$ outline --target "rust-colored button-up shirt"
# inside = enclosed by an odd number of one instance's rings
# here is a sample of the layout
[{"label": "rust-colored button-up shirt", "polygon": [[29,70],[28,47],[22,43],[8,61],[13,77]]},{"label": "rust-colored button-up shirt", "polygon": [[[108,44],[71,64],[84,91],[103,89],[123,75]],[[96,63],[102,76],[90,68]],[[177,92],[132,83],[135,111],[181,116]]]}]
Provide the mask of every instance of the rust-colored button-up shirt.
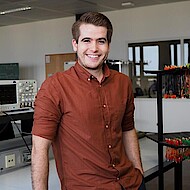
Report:
[{"label": "rust-colored button-up shirt", "polygon": [[77,63],[75,66],[64,72],[60,72],[49,78],[43,83],[38,93],[35,103],[33,134],[47,139],[52,140],[52,144],[58,173],[61,183],[62,190],[120,190],[122,185],[128,190],[137,190],[142,180],[142,176],[139,170],[134,168],[131,162],[126,155],[122,141],[122,132],[133,129],[134,127],[134,102],[132,88],[130,80],[126,75],[110,69],[105,64],[104,69],[104,76],[101,83]]}]

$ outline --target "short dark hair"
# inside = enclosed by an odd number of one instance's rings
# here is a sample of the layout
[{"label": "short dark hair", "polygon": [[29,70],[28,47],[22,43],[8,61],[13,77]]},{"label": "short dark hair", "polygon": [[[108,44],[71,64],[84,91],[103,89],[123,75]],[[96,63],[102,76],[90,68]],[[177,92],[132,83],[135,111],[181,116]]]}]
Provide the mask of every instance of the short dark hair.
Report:
[{"label": "short dark hair", "polygon": [[107,28],[107,37],[108,43],[111,43],[112,34],[113,32],[113,28],[110,20],[104,15],[100,13],[96,12],[86,12],[74,23],[72,27],[72,31],[73,39],[75,39],[77,42],[78,44],[78,39],[80,35],[80,29],[79,29],[82,24],[92,24],[96,26],[101,26]]}]

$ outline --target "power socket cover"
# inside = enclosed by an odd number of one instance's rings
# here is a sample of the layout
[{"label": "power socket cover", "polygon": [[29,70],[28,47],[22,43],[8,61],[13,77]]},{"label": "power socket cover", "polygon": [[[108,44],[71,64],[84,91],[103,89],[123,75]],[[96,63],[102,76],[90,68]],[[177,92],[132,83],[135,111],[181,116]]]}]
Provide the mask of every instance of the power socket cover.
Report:
[{"label": "power socket cover", "polygon": [[5,158],[5,168],[15,167],[14,166],[16,165],[16,161],[15,154],[9,154],[11,155],[6,155]]}]

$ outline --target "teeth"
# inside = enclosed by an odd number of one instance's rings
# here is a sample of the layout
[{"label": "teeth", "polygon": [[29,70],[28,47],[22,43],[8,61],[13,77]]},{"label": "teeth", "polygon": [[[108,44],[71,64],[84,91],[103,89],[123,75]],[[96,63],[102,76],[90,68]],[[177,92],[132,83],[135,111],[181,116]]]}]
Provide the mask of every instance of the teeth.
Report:
[{"label": "teeth", "polygon": [[93,58],[97,58],[99,56],[97,55],[88,55],[88,57]]}]

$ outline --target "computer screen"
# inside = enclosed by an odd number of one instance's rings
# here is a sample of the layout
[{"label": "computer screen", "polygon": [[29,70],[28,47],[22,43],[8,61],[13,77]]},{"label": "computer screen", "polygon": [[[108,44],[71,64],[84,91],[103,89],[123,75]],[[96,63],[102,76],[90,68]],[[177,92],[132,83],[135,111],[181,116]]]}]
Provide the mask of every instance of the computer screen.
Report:
[{"label": "computer screen", "polygon": [[19,80],[19,63],[0,63],[0,80]]},{"label": "computer screen", "polygon": [[0,105],[9,104],[15,104],[17,103],[16,90],[16,84],[8,84],[4,85],[0,85]]}]

